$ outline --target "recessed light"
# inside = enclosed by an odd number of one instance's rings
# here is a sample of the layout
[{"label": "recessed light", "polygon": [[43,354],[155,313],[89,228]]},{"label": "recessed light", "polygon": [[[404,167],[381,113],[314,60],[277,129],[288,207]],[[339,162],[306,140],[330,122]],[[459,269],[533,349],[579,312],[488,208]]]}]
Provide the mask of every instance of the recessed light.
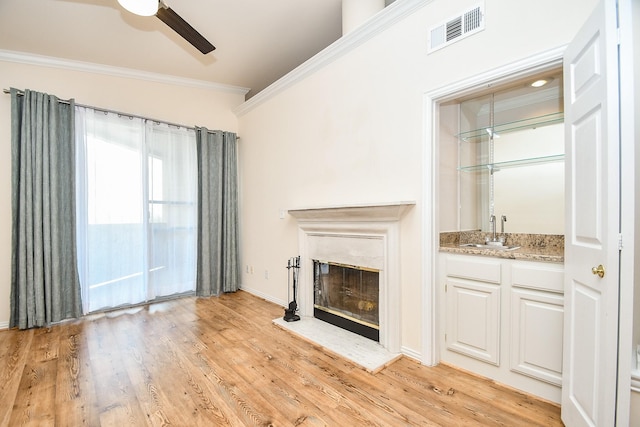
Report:
[{"label": "recessed light", "polygon": [[544,79],[539,79],[530,84],[531,87],[535,87],[535,88],[544,86],[545,85],[548,83],[548,80]]}]

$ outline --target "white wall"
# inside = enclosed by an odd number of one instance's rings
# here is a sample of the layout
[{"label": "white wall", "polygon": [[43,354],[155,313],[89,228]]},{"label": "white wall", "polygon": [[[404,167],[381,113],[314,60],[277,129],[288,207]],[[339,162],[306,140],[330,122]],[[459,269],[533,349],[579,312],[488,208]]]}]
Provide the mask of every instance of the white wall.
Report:
[{"label": "white wall", "polygon": [[[79,102],[175,122],[240,131],[240,148],[242,199],[242,263],[252,274],[243,269],[243,287],[267,298],[285,304],[287,298],[286,259],[297,254],[297,225],[291,216],[280,219],[280,210],[304,207],[413,200],[418,203],[402,220],[402,344],[407,351],[419,354],[421,347],[421,293],[431,272],[423,271],[423,218],[431,209],[425,202],[423,159],[425,154],[423,94],[451,83],[541,52],[566,44],[593,8],[595,0],[540,1],[530,8],[509,0],[485,0],[486,30],[431,54],[427,54],[428,29],[456,14],[477,4],[476,0],[435,0],[372,39],[286,89],[264,100],[238,118],[239,126],[230,111],[241,99],[240,95],[125,78],[5,62],[1,62],[4,87],[28,88],[55,94],[63,98],[74,97]],[[7,201],[0,206],[0,296],[0,322],[7,321],[10,271],[10,178],[9,97],[5,95],[0,98],[0,184],[0,199]]]},{"label": "white wall", "polygon": [[430,275],[421,237],[425,232],[423,219],[431,210],[422,184],[427,170],[423,170],[425,150],[423,94],[460,80],[568,43],[594,7],[596,0],[544,0],[527,5],[509,0],[485,0],[486,30],[429,55],[427,49],[428,29],[477,4],[475,0],[426,2],[424,7],[354,50],[240,114],[242,187],[243,191],[242,234],[242,263],[255,273],[243,273],[243,287],[274,301],[285,303],[287,298],[286,259],[297,254],[297,225],[292,217],[279,218],[279,210],[301,207],[414,200],[418,203],[402,220],[401,246],[402,346],[408,353],[419,356],[421,347],[422,292]]},{"label": "white wall", "polygon": [[[475,186],[471,185],[475,181],[470,174],[458,174],[458,137],[459,107],[457,103],[441,103],[438,110],[439,116],[438,142],[439,174],[438,212],[439,218],[439,232],[467,230],[462,224],[477,224],[476,209],[460,209],[460,200],[465,200],[469,206],[477,206]],[[457,179],[461,180],[459,185]]]},{"label": "white wall", "polygon": [[[77,103],[94,106],[190,126],[196,125],[236,132],[238,128],[237,117],[230,111],[244,101],[244,95],[235,89],[227,91],[196,84],[191,85],[163,83],[142,80],[137,78],[117,77],[107,74],[83,72],[62,68],[44,66],[0,60],[1,83],[3,88],[31,89],[55,95],[63,99],[74,98]],[[11,157],[10,96],[0,93],[0,327],[7,327],[10,315],[9,302],[10,297],[11,259]]]},{"label": "white wall", "polygon": [[[504,168],[494,174],[494,198],[495,214],[497,218],[504,214],[508,218],[505,230],[513,233],[564,234],[564,162],[550,162],[514,168]],[[525,153],[532,157],[552,156],[564,153],[564,125],[560,123],[506,134],[497,139],[495,151],[495,161],[499,162],[526,157]]]},{"label": "white wall", "polygon": [[630,401],[630,418],[629,427],[640,427],[640,391],[632,391]]}]

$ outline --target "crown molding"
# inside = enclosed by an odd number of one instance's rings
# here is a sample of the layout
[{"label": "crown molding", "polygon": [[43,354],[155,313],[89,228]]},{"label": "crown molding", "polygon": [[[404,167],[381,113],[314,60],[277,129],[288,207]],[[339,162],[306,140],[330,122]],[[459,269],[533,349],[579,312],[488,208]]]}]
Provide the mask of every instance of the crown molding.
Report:
[{"label": "crown molding", "polygon": [[434,0],[397,0],[376,14],[365,23],[343,36],[311,58],[233,110],[236,116],[240,117],[286,89],[346,54],[413,13]]},{"label": "crown molding", "polygon": [[0,50],[0,61],[19,63],[92,73],[101,74],[115,77],[119,77],[142,80],[152,82],[183,86],[205,89],[242,95],[246,95],[250,89],[241,87],[221,84],[195,79],[191,79],[157,73],[147,72],[132,69],[64,59],[21,52],[4,50]]}]

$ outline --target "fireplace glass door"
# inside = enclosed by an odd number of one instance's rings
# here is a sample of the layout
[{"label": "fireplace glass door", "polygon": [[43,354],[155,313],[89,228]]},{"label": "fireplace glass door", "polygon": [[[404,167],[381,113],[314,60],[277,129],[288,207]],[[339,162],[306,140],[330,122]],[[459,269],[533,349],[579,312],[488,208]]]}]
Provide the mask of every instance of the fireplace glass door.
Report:
[{"label": "fireplace glass door", "polygon": [[374,269],[314,260],[314,317],[379,342],[379,271]]}]

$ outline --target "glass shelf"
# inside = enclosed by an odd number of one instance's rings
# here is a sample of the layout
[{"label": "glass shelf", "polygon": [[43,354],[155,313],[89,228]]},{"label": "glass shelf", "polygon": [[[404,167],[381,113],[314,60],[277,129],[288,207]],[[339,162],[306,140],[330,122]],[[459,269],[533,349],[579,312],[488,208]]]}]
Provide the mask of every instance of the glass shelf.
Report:
[{"label": "glass shelf", "polygon": [[556,155],[546,156],[532,158],[520,159],[508,161],[464,166],[460,166],[457,170],[467,172],[488,171],[492,170],[497,171],[503,168],[531,165],[536,164],[556,162],[564,160],[564,154],[560,154]]},{"label": "glass shelf", "polygon": [[554,124],[561,123],[564,121],[564,115],[562,111],[550,114],[544,115],[525,119],[511,122],[498,124],[491,127],[486,127],[460,133],[458,136],[463,142],[484,142],[489,140],[492,133],[498,135],[510,132]]}]

